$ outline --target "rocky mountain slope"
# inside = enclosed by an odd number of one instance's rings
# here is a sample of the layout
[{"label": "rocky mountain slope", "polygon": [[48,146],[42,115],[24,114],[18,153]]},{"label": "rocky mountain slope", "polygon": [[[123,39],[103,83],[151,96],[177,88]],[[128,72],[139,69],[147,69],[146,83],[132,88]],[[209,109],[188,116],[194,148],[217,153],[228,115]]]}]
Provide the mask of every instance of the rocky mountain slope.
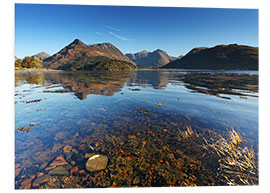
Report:
[{"label": "rocky mountain slope", "polygon": [[118,60],[130,63],[135,64],[129,59],[119,50],[114,46],[111,44],[107,43],[101,44],[87,45],[78,39],[75,39],[74,41],[65,47],[57,53],[45,59],[44,58],[44,62],[43,66],[47,68],[50,68],[57,69],[59,66],[64,65],[68,62],[72,60],[76,60],[76,58],[90,57],[103,56],[111,59]]},{"label": "rocky mountain slope", "polygon": [[258,70],[258,47],[253,47],[241,45],[233,44],[228,45],[220,45],[210,48],[200,47],[202,48],[195,48],[193,49],[181,59],[178,59],[162,67],[165,68],[188,69],[200,69],[223,70]]},{"label": "rocky mountain slope", "polygon": [[161,67],[167,64],[172,61],[176,60],[176,58],[168,55],[165,51],[158,49],[152,52],[144,51],[146,50],[136,53],[127,53],[126,56],[131,60],[141,67]]}]

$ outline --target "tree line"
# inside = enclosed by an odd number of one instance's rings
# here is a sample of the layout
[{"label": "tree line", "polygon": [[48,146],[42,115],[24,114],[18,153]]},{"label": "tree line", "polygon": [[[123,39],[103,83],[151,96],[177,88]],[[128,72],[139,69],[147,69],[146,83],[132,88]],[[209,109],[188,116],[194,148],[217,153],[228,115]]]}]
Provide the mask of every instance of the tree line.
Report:
[{"label": "tree line", "polygon": [[34,57],[30,57],[29,56],[25,57],[22,61],[22,59],[16,59],[15,62],[15,68],[20,68],[18,69],[25,68],[42,68],[43,66],[43,60],[40,58]]}]

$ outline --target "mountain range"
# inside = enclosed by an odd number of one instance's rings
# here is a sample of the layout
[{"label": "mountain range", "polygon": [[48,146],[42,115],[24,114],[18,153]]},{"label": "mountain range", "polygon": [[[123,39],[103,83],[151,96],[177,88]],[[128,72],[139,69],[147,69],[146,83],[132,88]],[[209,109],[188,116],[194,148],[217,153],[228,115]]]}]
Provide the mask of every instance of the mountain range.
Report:
[{"label": "mountain range", "polygon": [[165,51],[158,49],[152,52],[146,51],[145,50],[140,52],[134,53],[127,53],[126,56],[140,67],[151,67],[158,68],[163,66],[177,59],[176,57],[169,56]]},{"label": "mountain range", "polygon": [[183,57],[172,62],[171,62],[161,68],[178,69],[199,69],[222,70],[258,70],[258,47],[244,46],[246,45],[229,44],[231,45],[219,45],[210,48],[204,47],[195,48],[193,49]]},{"label": "mountain range", "polygon": [[137,68],[136,65],[140,67],[147,67],[171,69],[199,69],[222,70],[258,70],[258,47],[254,47],[243,45],[232,44],[226,45],[219,45],[212,47],[200,47],[194,48],[184,56],[174,57],[168,55],[165,51],[158,49],[152,52],[147,51],[143,51],[135,53],[128,53],[125,55],[117,48],[113,45],[109,43],[92,44],[88,45],[84,43],[79,39],[75,39],[73,42],[66,46],[54,55],[50,56],[44,51],[33,56],[44,59],[43,67],[51,69],[74,70],[93,70],[130,69]]},{"label": "mountain range", "polygon": [[43,51],[44,52],[41,52],[32,56],[32,57],[36,57],[41,59],[44,60],[44,59],[49,57],[51,56],[47,53]]},{"label": "mountain range", "polygon": [[121,51],[111,44],[109,43],[98,44],[88,45],[84,43],[80,40],[79,39],[75,39],[74,41],[55,54],[49,57],[44,59],[44,64],[42,65],[46,68],[49,68],[56,69],[62,65],[64,65],[72,60],[78,58],[82,59],[84,57],[97,57],[101,56],[115,60],[117,60],[130,63],[136,66],[136,64],[124,55]]}]

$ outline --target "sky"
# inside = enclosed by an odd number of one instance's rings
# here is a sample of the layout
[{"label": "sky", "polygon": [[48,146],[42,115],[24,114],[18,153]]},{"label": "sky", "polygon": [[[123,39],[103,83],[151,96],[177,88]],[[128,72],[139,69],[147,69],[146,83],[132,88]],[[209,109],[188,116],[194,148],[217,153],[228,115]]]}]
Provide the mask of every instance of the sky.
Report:
[{"label": "sky", "polygon": [[87,44],[91,44],[108,42],[113,44],[124,53],[135,53],[143,50],[152,51],[159,49],[166,51],[169,55],[174,56],[184,55],[195,47],[212,47],[221,44],[231,44],[235,43],[243,45],[258,46],[258,9],[232,9],[210,8],[191,8],[169,7],[146,7],[124,6],[103,6],[81,5],[57,5],[35,4],[15,4],[15,56],[22,58],[26,56],[31,56],[40,52],[44,51],[52,55],[56,53],[77,38]]}]

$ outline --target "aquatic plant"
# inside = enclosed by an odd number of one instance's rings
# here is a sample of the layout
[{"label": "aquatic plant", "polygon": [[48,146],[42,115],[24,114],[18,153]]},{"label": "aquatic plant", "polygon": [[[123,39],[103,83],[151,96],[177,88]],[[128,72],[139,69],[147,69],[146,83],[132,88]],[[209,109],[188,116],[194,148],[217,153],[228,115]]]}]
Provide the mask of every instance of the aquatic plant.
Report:
[{"label": "aquatic plant", "polygon": [[[225,138],[219,135],[213,139],[213,138],[208,141],[204,138],[205,143],[202,147],[211,153],[215,153],[218,157],[218,161],[219,165],[218,171],[222,171],[221,173],[225,172],[225,175],[222,175],[225,181],[229,185],[253,185],[258,184],[258,167],[255,161],[255,154],[253,148],[248,149],[248,147],[241,147],[242,139],[239,133],[237,133],[233,128],[229,133],[229,139],[225,139]],[[217,137],[219,138],[217,141]]]},{"label": "aquatic plant", "polygon": [[181,129],[177,128],[179,132],[178,132],[177,136],[178,134],[178,138],[179,140],[183,139],[186,140],[190,138],[192,136],[197,136],[199,135],[195,132],[197,131],[192,130],[192,128],[188,126],[183,130],[179,130]]}]

